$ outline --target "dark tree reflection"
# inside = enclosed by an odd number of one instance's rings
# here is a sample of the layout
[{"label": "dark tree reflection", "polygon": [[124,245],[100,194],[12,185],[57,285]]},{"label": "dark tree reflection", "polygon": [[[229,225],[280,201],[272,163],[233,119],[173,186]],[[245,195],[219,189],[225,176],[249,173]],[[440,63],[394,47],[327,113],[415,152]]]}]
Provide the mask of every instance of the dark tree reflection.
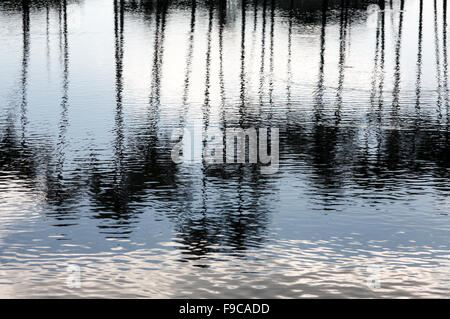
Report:
[{"label": "dark tree reflection", "polygon": [[[173,223],[176,237],[183,245],[184,259],[200,259],[215,251],[239,252],[260,245],[266,239],[272,211],[270,204],[286,181],[301,177],[325,210],[332,210],[348,189],[371,192],[400,188],[413,179],[450,178],[449,119],[434,121],[423,106],[430,93],[425,90],[424,1],[418,1],[417,34],[417,54],[413,52],[415,76],[411,104],[414,112],[405,116],[404,87],[402,80],[404,49],[406,1],[308,0],[243,0],[235,7],[228,1],[155,1],[114,0],[111,24],[114,64],[112,84],[115,89],[110,144],[111,152],[105,160],[93,149],[81,165],[69,163],[68,152],[73,68],[71,62],[72,39],[68,7],[73,1],[23,1],[2,1],[0,8],[21,15],[23,44],[20,61],[19,91],[0,126],[0,170],[2,175],[11,175],[40,189],[51,216],[63,227],[83,215],[97,220],[99,229],[105,236],[129,238],[144,212],[162,214]],[[205,144],[205,134],[213,128],[214,119],[222,132],[234,125],[245,127],[280,127],[280,161],[295,173],[301,168],[308,167],[306,175],[281,172],[272,176],[263,175],[259,164],[208,165],[204,160],[192,166],[174,163],[170,155],[173,144],[168,128],[186,128],[193,106],[189,97],[199,91],[198,116]],[[44,14],[47,61],[51,56],[49,52],[50,30],[53,14],[57,13],[61,58],[61,79],[57,115],[56,145],[30,134],[29,98],[31,39],[33,32],[31,12]],[[365,96],[368,107],[363,117],[369,127],[357,124],[346,105],[352,79],[348,63],[351,52],[352,32],[369,4],[378,4],[376,27],[369,34],[373,47],[368,58],[370,83]],[[146,98],[140,120],[129,126],[127,121],[127,60],[127,41],[132,42],[133,30],[128,27],[137,18],[142,18],[150,41],[148,56],[151,65],[146,70],[150,80],[145,89]],[[181,53],[175,57],[183,62],[180,74],[182,85],[178,99],[181,106],[174,123],[166,124],[164,89],[172,84],[167,79],[168,52],[174,41],[171,37],[171,15],[177,9],[186,13],[183,43],[179,45]],[[448,114],[447,0],[441,9],[433,1],[434,61],[437,70],[436,105],[439,114]],[[314,75],[306,81],[312,95],[310,109],[302,107],[302,86],[295,81],[298,35],[304,30],[310,38]],[[387,7],[400,9],[391,17],[395,23],[389,24]],[[393,53],[386,52],[391,29],[393,34]],[[277,37],[280,28],[286,29],[286,42],[280,41]],[[226,69],[230,59],[236,59],[237,70]],[[230,52],[230,38],[236,41],[237,52]],[[286,60],[278,56],[280,46],[285,52]],[[227,81],[235,81],[233,92]],[[226,75],[236,70],[234,78]],[[279,81],[280,72],[287,79]],[[439,31],[439,23],[443,23],[443,32]]]}]

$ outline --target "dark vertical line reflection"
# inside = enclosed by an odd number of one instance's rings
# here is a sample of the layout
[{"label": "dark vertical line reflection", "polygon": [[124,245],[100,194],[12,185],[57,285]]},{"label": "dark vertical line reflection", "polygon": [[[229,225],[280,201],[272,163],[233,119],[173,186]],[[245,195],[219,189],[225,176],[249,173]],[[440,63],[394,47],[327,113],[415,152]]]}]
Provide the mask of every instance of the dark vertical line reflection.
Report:
[{"label": "dark vertical line reflection", "polygon": [[46,4],[46,49],[47,67],[47,72],[50,73],[50,27],[49,6],[47,2]]},{"label": "dark vertical line reflection", "polygon": [[[242,0],[241,17],[241,54],[240,58],[241,62],[240,82],[241,80],[240,97],[241,101],[239,113],[239,126],[243,128],[244,120],[244,114],[246,99],[246,86],[245,62],[246,46],[245,48],[246,13],[246,0]],[[244,164],[240,163],[238,166],[237,194],[237,211],[239,214],[239,216],[235,222],[238,225],[235,227],[241,227],[241,217],[243,209],[243,188],[242,186],[243,182],[244,168]]]},{"label": "dark vertical line reflection", "polygon": [[288,49],[287,48],[288,53],[287,64],[287,80],[286,91],[287,111],[287,124],[289,129],[289,124],[291,109],[291,97],[292,75],[292,35],[293,17],[294,13],[293,4],[294,0],[291,0],[290,3],[289,15],[288,24],[288,41],[287,45]]},{"label": "dark vertical line reflection", "polygon": [[[213,1],[209,1],[209,15],[207,35],[207,47],[205,61],[206,59],[205,72],[205,86],[204,101],[202,110],[203,116],[203,138],[202,149],[205,150],[207,143],[207,137],[209,125],[210,117],[210,89],[211,85],[210,81],[211,75],[211,45],[213,25],[214,9]],[[207,180],[206,173],[206,163],[204,158],[202,155],[202,205],[203,203],[202,212],[205,217],[207,210],[207,194],[206,190],[207,186],[206,184]]]},{"label": "dark vertical line reflection", "polygon": [[417,56],[416,69],[417,67],[416,84],[416,93],[415,114],[413,134],[412,147],[412,153],[416,155],[417,149],[417,138],[420,132],[420,120],[421,122],[420,113],[421,108],[420,105],[422,89],[421,87],[422,83],[422,71],[423,37],[423,0],[420,0],[419,5],[419,12],[418,33]]},{"label": "dark vertical line reflection", "polygon": [[382,114],[384,102],[384,92],[385,70],[385,33],[386,17],[385,2],[384,0],[380,0],[381,16],[381,26],[380,61],[379,73],[378,98],[377,121],[378,130],[377,139],[377,161],[381,160],[383,138],[382,131]]},{"label": "dark vertical line reflection", "polygon": [[63,50],[63,36],[62,32],[63,28],[62,21],[62,6],[61,1],[63,0],[60,0],[58,3],[58,40],[60,56],[59,57],[60,61],[58,62],[62,63],[63,57],[61,53]]},{"label": "dark vertical line reflection", "polygon": [[150,109],[148,113],[149,127],[149,139],[150,145],[148,146],[151,150],[152,154],[155,154],[158,141],[158,129],[160,113],[160,97],[162,74],[162,70],[164,50],[165,31],[166,27],[167,3],[165,0],[161,0],[156,3],[155,22],[155,26],[153,62],[150,98]]},{"label": "dark vertical line reflection", "polygon": [[[214,7],[212,3],[209,3],[209,15],[207,35],[207,46],[205,60],[205,83],[204,100],[202,112],[203,116],[203,120],[204,134],[207,134],[208,129],[209,125],[210,109],[210,99],[211,77],[211,48],[212,48],[211,44],[213,23]],[[203,141],[204,147],[206,144],[206,136],[205,135]]]},{"label": "dark vertical line reflection", "polygon": [[381,110],[383,106],[383,94],[384,90],[385,70],[385,48],[386,44],[385,37],[385,28],[386,16],[385,5],[384,0],[380,0],[382,5],[381,8],[381,40],[380,67],[380,77],[378,89],[379,90],[378,101],[379,104],[378,111],[381,122]]},{"label": "dark vertical line reflection", "polygon": [[114,0],[114,15],[115,53],[116,80],[115,82],[116,90],[116,103],[115,126],[114,130],[115,134],[114,151],[115,155],[114,159],[115,173],[113,179],[115,190],[114,206],[119,211],[121,211],[123,207],[122,203],[125,203],[123,190],[125,190],[123,183],[124,183],[124,173],[123,169],[124,155],[124,135],[123,112],[123,76],[124,34],[124,5],[123,0]]},{"label": "dark vertical line reflection", "polygon": [[225,86],[224,77],[223,42],[223,33],[226,21],[226,4],[223,2],[219,2],[219,21],[218,25],[219,29],[218,39],[219,45],[219,75],[220,97],[221,119],[222,141],[222,145],[225,145],[226,141],[226,129],[227,125],[226,120],[226,105]]},{"label": "dark vertical line reflection", "polygon": [[270,24],[270,44],[269,67],[269,99],[270,107],[269,120],[271,119],[273,110],[272,111],[273,106],[273,102],[274,80],[274,38],[275,16],[275,1],[271,0]]},{"label": "dark vertical line reflection", "polygon": [[345,74],[346,52],[347,43],[348,21],[348,0],[341,0],[341,6],[340,29],[340,37],[339,56],[338,69],[339,69],[337,94],[336,95],[336,109],[335,111],[336,125],[340,123],[341,119],[341,112],[343,101],[343,94]]},{"label": "dark vertical line reflection", "polygon": [[381,13],[379,13],[377,19],[377,25],[375,35],[376,40],[375,43],[374,69],[373,70],[371,85],[370,103],[372,108],[374,108],[375,104],[375,99],[377,92],[377,85],[379,74],[379,66],[381,39]]},{"label": "dark vertical line reflection", "polygon": [[419,17],[418,41],[417,50],[418,50],[417,55],[417,61],[416,65],[417,65],[416,88],[416,112],[419,113],[420,111],[421,90],[422,82],[422,72],[423,38],[423,0],[420,0]]},{"label": "dark vertical line reflection", "polygon": [[263,105],[264,99],[265,74],[265,54],[266,22],[266,8],[267,6],[266,1],[268,0],[263,0],[262,11],[262,21],[261,42],[261,53],[260,58],[261,62],[259,73],[259,89],[258,93],[259,97],[259,105],[261,111],[261,106]]},{"label": "dark vertical line reflection", "polygon": [[63,48],[62,46],[63,68],[62,91],[62,96],[60,105],[61,111],[59,127],[58,146],[58,152],[57,167],[56,171],[58,175],[58,179],[61,180],[63,179],[63,168],[65,160],[66,135],[68,123],[68,98],[69,76],[69,58],[68,37],[67,14],[67,0],[62,0],[62,42]]},{"label": "dark vertical line reflection", "polygon": [[397,39],[395,47],[395,58],[394,75],[393,98],[393,103],[392,116],[394,121],[398,121],[398,113],[400,105],[399,104],[400,93],[401,75],[401,58],[402,36],[403,25],[404,9],[404,0],[401,0],[400,4],[399,23],[398,30]]},{"label": "dark vertical line reflection", "polygon": [[186,115],[188,111],[188,103],[187,103],[189,96],[190,83],[190,79],[192,71],[192,63],[194,48],[194,40],[196,21],[196,6],[197,8],[196,0],[192,0],[191,7],[191,15],[190,28],[188,42],[188,47],[186,59],[186,65],[184,83],[183,93],[182,100],[182,105],[183,109],[181,115],[180,124],[183,128],[186,119]]},{"label": "dark vertical line reflection", "polygon": [[436,65],[437,87],[437,105],[438,123],[442,117],[442,87],[441,70],[440,51],[439,28],[438,15],[437,0],[434,0],[434,16],[435,48],[435,61]]},{"label": "dark vertical line reflection", "polygon": [[242,0],[241,23],[241,36],[240,59],[240,101],[241,101],[239,110],[240,118],[240,123],[241,127],[243,123],[242,123],[246,105],[246,75],[245,64],[246,46],[245,42],[246,22],[246,0]]},{"label": "dark vertical line reflection", "polygon": [[448,118],[449,103],[449,99],[448,76],[448,58],[447,35],[447,0],[443,0],[443,55],[443,81],[444,99],[445,107],[447,116]]},{"label": "dark vertical line reflection", "polygon": [[254,18],[253,27],[254,25],[253,30],[254,34],[256,34],[257,25],[258,11],[258,0],[254,0],[254,9],[253,7],[254,13]]},{"label": "dark vertical line reflection", "polygon": [[314,113],[316,122],[321,122],[323,114],[322,115],[324,104],[324,93],[325,89],[324,85],[325,73],[324,75],[325,67],[326,39],[327,11],[328,13],[328,0],[323,0],[322,5],[321,33],[320,34],[320,49],[319,66],[317,87],[314,94],[315,102],[315,107]]}]

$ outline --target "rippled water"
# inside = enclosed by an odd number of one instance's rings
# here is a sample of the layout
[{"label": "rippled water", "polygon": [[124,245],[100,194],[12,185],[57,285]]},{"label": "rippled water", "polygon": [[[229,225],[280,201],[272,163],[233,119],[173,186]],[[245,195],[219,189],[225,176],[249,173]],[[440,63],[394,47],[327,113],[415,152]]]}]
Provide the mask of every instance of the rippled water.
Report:
[{"label": "rippled water", "polygon": [[[447,297],[450,291],[450,169],[450,129],[446,1],[395,0],[385,1],[256,0],[252,1],[43,1],[1,1],[0,6],[0,297],[386,297]],[[176,164],[171,160],[172,134],[176,128],[193,127],[201,131],[238,127],[274,127],[280,130],[280,169],[275,175],[262,175],[258,165],[205,165],[204,161]],[[68,265],[80,266],[81,289],[67,286]]]}]

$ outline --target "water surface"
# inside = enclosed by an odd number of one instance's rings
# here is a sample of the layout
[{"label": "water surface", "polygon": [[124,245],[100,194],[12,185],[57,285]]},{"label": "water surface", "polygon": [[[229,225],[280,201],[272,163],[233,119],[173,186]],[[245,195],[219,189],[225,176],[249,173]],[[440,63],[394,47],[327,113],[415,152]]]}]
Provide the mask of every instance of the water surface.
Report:
[{"label": "water surface", "polygon": [[[240,297],[244,298],[281,297],[447,297],[450,291],[450,128],[447,37],[447,1],[318,1],[296,0],[214,1],[115,1],[109,0],[69,1],[1,1],[0,5],[0,297]],[[170,155],[173,130],[192,127],[201,133],[229,127],[275,127],[280,129],[280,168],[276,174],[262,175],[259,165],[206,165],[202,162],[174,164]],[[68,265],[77,265],[81,271],[81,288],[70,288],[66,283]],[[379,287],[368,286],[375,269]]]}]

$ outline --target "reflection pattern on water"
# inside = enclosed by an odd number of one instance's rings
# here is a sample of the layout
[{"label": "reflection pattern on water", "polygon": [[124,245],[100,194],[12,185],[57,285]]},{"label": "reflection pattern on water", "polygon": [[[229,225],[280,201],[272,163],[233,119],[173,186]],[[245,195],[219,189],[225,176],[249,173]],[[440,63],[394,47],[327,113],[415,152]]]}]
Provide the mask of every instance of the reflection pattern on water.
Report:
[{"label": "reflection pattern on water", "polygon": [[[448,294],[448,286],[439,286],[435,272],[448,263],[449,133],[449,113],[447,27],[447,1],[266,0],[214,1],[31,1],[8,0],[0,4],[0,59],[4,68],[0,83],[0,263],[0,296],[30,296],[46,294],[72,295],[58,279],[67,264],[79,265],[89,280],[78,293],[102,297],[110,287],[122,287],[123,295],[156,296],[208,296],[220,292],[228,296],[271,296],[264,291],[273,289],[285,297],[345,295],[436,296]],[[259,164],[210,165],[205,162],[176,164],[171,160],[172,132],[193,127],[200,130],[202,137],[193,149],[201,149],[209,132],[234,127],[280,127],[280,171],[265,177]],[[368,290],[363,274],[372,263],[383,269],[379,294]],[[117,282],[102,284],[105,275],[96,270],[113,267]],[[367,5],[376,4],[375,25],[367,23]],[[411,271],[418,291],[400,276],[400,269]],[[154,274],[164,279],[159,287],[152,286]],[[21,274],[35,284],[14,282]],[[140,290],[136,287],[145,280],[151,281]],[[291,278],[294,285],[281,288]],[[341,280],[346,280],[353,289],[347,289]]]}]

